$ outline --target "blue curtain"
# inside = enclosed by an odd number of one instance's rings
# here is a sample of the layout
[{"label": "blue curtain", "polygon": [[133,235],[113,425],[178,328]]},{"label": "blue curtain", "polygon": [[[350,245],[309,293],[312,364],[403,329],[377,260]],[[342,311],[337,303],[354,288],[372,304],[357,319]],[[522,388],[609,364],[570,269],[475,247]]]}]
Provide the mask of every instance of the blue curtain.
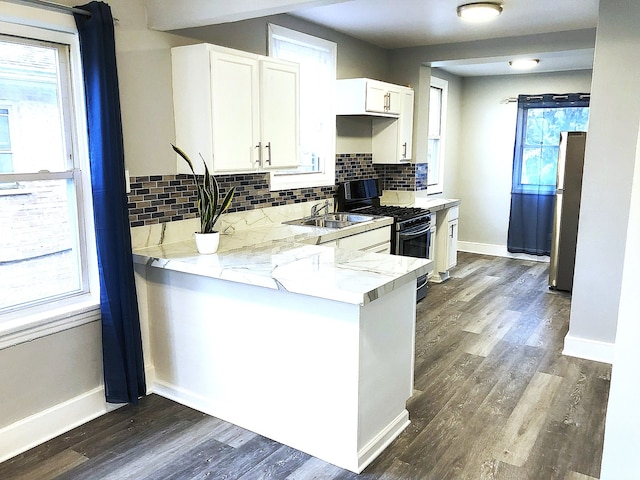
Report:
[{"label": "blue curtain", "polygon": [[583,93],[566,94],[522,95],[518,96],[518,108],[514,154],[510,217],[509,222],[507,246],[509,252],[537,255],[550,255],[555,201],[555,187],[558,152],[561,131],[587,130],[588,120],[589,94]]},{"label": "blue curtain", "polygon": [[105,389],[107,401],[113,403],[137,403],[139,397],[146,393],[138,306],[135,287],[127,203],[124,181],[124,154],[115,49],[113,21],[110,8],[106,3],[96,1],[78,7],[89,12],[90,16],[74,14],[79,34],[86,98],[91,174],[101,294],[102,340]]}]

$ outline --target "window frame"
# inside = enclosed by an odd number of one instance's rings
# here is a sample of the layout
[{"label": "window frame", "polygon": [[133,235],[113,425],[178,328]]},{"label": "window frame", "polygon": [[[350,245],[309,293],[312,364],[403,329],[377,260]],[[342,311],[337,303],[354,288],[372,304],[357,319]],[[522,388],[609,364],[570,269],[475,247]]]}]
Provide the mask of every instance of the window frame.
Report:
[{"label": "window frame", "polygon": [[447,115],[448,93],[448,81],[434,76],[430,76],[430,93],[432,88],[436,88],[441,90],[440,134],[436,137],[431,136],[429,131],[427,131],[427,137],[428,141],[434,139],[439,140],[439,145],[437,161],[438,165],[438,177],[433,184],[430,175],[432,168],[428,161],[427,195],[444,193],[444,181],[446,142],[446,129]]},{"label": "window frame", "polygon": [[[8,130],[9,138],[8,137],[9,143],[9,150],[4,150],[0,147],[0,154],[7,154],[12,155],[13,153],[12,147],[13,143],[12,136],[12,125],[11,127],[12,119],[11,121],[12,115],[13,105],[9,102],[5,101],[0,97],[0,110],[5,110],[7,111],[6,115],[7,119]],[[0,115],[4,115],[1,113],[0,111]],[[2,172],[0,169],[0,175]]]},{"label": "window frame", "polygon": [[[0,34],[48,43],[68,45],[69,52],[66,84],[68,88],[62,94],[67,95],[70,108],[65,134],[68,138],[72,165],[67,172],[55,172],[53,176],[73,177],[75,187],[79,243],[83,284],[82,291],[63,297],[0,313],[0,349],[5,348],[100,319],[100,290],[93,213],[83,76],[78,34],[74,19],[69,14],[24,5],[6,4],[0,16]],[[32,173],[28,174],[3,174],[2,178],[35,178],[42,174]]]},{"label": "window frame", "polygon": [[[516,122],[516,132],[514,146],[514,153],[512,175],[512,193],[525,194],[540,194],[551,195],[555,193],[556,186],[543,184],[524,184],[521,182],[522,174],[525,140],[528,112],[533,109],[568,108],[577,107],[589,107],[590,99],[590,93],[574,93],[570,94],[518,95],[518,108]],[[558,137],[558,146],[560,140]]]},{"label": "window frame", "polygon": [[[332,103],[332,119],[327,118],[329,127],[326,136],[326,158],[324,162],[324,170],[320,172],[289,173],[274,171],[270,171],[270,190],[274,191],[298,188],[308,188],[326,186],[331,186],[335,184],[335,139],[336,133],[335,110],[335,80],[329,88],[329,99]],[[329,50],[334,57],[334,71],[332,77],[336,79],[337,57],[337,44],[333,42],[277,25],[268,23],[268,46],[269,56],[273,57],[273,41],[274,37],[284,38],[294,43],[312,45],[320,49]]]}]

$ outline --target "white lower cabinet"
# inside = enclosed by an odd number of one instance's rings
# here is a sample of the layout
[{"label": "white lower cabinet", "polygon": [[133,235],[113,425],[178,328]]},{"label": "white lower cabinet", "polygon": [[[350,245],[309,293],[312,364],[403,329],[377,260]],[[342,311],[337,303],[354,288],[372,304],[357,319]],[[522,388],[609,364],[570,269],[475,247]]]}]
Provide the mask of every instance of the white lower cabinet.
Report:
[{"label": "white lower cabinet", "polygon": [[328,246],[350,250],[360,250],[378,253],[390,253],[390,246],[391,226],[383,227],[347,236],[327,242],[322,243],[323,246]]},{"label": "white lower cabinet", "polygon": [[436,228],[437,214],[433,212],[431,216],[430,237],[430,243],[428,253],[428,259],[433,262],[428,273],[428,277],[430,280],[434,273],[435,267],[437,235],[437,226]]},{"label": "white lower cabinet", "polygon": [[454,268],[457,264],[457,249],[458,227],[458,219],[456,218],[448,221],[448,236],[447,241],[448,245],[447,252],[447,269]]},{"label": "white lower cabinet", "polygon": [[435,219],[436,231],[435,239],[432,235],[432,241],[435,246],[435,260],[436,268],[431,280],[437,282],[443,281],[449,278],[449,270],[457,265],[458,216],[459,212],[458,205],[438,212]]},{"label": "white lower cabinet", "polygon": [[380,253],[390,253],[390,239],[391,231],[389,226],[380,228],[341,238],[336,241],[336,246],[339,248],[354,250],[362,250]]}]

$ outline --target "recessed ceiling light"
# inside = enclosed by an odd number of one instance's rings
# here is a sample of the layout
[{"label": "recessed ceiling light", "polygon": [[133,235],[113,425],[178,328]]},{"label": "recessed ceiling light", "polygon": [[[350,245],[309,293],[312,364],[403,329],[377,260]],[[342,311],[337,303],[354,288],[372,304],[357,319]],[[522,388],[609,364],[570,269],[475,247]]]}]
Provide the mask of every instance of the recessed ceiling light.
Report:
[{"label": "recessed ceiling light", "polygon": [[509,62],[510,67],[517,70],[526,70],[534,68],[539,64],[540,59],[518,59]]},{"label": "recessed ceiling light", "polygon": [[457,11],[458,16],[466,20],[478,22],[486,21],[496,17],[501,13],[503,9],[502,4],[489,2],[478,2],[476,3],[471,3],[458,6]]}]

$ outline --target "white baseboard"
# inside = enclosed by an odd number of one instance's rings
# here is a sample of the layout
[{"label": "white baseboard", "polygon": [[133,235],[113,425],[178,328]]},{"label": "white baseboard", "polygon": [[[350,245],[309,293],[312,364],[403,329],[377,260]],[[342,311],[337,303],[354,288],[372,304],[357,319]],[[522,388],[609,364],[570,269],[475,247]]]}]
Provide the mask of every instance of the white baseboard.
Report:
[{"label": "white baseboard", "polygon": [[156,381],[155,369],[154,365],[149,364],[145,364],[145,374],[146,394],[148,395],[154,392],[154,388]]},{"label": "white baseboard", "polygon": [[567,334],[565,337],[564,344],[563,355],[601,362],[609,364],[613,364],[614,354],[614,344],[571,336]]},{"label": "white baseboard", "polygon": [[408,410],[405,410],[400,414],[382,431],[358,452],[358,472],[362,472],[385,448],[405,430],[410,423]]},{"label": "white baseboard", "polygon": [[0,462],[2,462],[104,414],[114,407],[106,403],[105,398],[104,387],[100,386],[81,395],[25,418],[0,429]]},{"label": "white baseboard", "polygon": [[508,251],[506,245],[483,244],[483,243],[460,241],[457,242],[458,250],[460,251],[479,254],[517,259],[541,262],[549,262],[549,256],[542,256],[523,254],[515,254]]}]

